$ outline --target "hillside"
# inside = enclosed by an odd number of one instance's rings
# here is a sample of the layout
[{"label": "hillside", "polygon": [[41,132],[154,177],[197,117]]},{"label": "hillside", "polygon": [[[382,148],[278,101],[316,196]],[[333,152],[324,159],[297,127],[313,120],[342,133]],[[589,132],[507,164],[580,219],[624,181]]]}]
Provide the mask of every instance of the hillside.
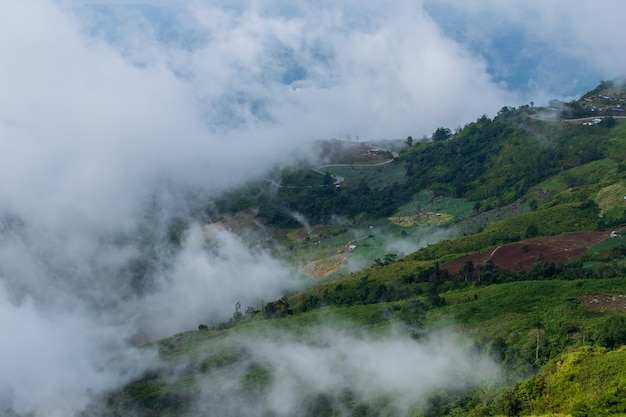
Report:
[{"label": "hillside", "polygon": [[[463,344],[491,357],[507,371],[506,382],[488,384],[469,394],[461,395],[453,391],[417,395],[412,407],[429,407],[419,415],[530,415],[523,387],[535,383],[538,377],[526,378],[539,364],[546,363],[539,375],[550,373],[559,361],[564,362],[562,352],[572,349],[598,349],[585,347],[589,343],[616,346],[615,341],[605,339],[605,328],[623,324],[623,317],[610,313],[599,314],[584,302],[586,294],[601,292],[615,294],[624,290],[623,278],[612,279],[565,281],[561,280],[517,282],[442,293],[443,302],[433,303],[431,296],[419,296],[396,302],[328,308],[275,320],[243,321],[234,329],[191,331],[158,342],[157,346],[165,363],[108,400],[119,414],[133,410],[142,415],[184,415],[195,410],[197,399],[219,402],[215,395],[242,399],[227,406],[246,414],[254,402],[258,402],[253,409],[269,413],[273,406],[262,396],[284,388],[286,397],[293,396],[304,404],[297,415],[333,415],[333,407],[359,409],[364,413],[347,415],[379,415],[393,394],[381,392],[379,396],[369,397],[354,386],[351,394],[348,381],[333,383],[326,387],[310,391],[303,387],[295,392],[277,383],[276,378],[284,376],[281,362],[307,385],[317,378],[314,366],[325,368],[328,355],[358,355],[355,345],[373,343],[369,337],[381,338],[389,343],[400,336],[392,336],[399,321],[409,324],[411,339],[403,340],[419,352],[420,342],[431,337],[423,330],[447,317],[454,318],[456,330],[463,330],[476,345]],[[612,413],[591,415],[613,415],[624,410],[620,375],[624,374],[623,362],[613,361],[608,364],[588,365],[605,368],[605,378],[595,378],[584,383],[595,384],[595,393],[612,393],[602,397],[580,387],[581,381],[565,378],[539,391],[531,391],[534,410],[571,413],[574,408],[596,410],[595,405],[602,401],[611,406]],[[297,365],[296,358],[271,359],[264,350],[269,342],[271,350],[295,346],[311,363]],[[569,375],[589,374],[584,361],[578,360],[569,364]],[[563,392],[559,403],[547,401],[560,389],[578,393],[575,401],[565,402],[568,391]],[[507,414],[508,407],[518,410],[515,414]],[[353,370],[355,378],[361,378],[359,371]],[[381,368],[390,359],[382,358]],[[206,390],[215,390],[208,399]],[[387,354],[377,343],[381,355]],[[565,382],[570,383],[569,387],[559,386]],[[343,343],[351,347],[344,351]]]},{"label": "hillside", "polygon": [[[104,399],[108,414],[145,416],[244,415],[275,416],[415,416],[619,415],[626,413],[625,350],[626,242],[621,235],[626,225],[626,123],[606,112],[604,122],[591,125],[570,121],[571,110],[525,106],[502,109],[493,120],[483,116],[453,133],[442,127],[428,140],[373,144],[321,142],[319,164],[307,162],[272,172],[265,179],[230,192],[206,208],[200,217],[248,238],[257,246],[297,266],[314,278],[309,289],[254,306],[236,305],[230,321],[207,324],[148,345],[162,357],[161,365]],[[605,94],[606,84],[567,105],[589,111],[589,99]],[[558,111],[559,117],[543,120],[538,114]]]},{"label": "hillside", "polygon": [[586,346],[558,356],[543,367],[540,373],[515,386],[507,395],[510,400],[509,407],[512,411],[522,414],[536,414],[556,412],[572,415],[613,416],[626,415],[626,398],[624,394],[626,375],[623,364],[626,359],[626,351],[625,347],[610,351],[604,348]]},{"label": "hillside", "polygon": [[[453,134],[448,128],[449,136],[435,140],[385,142],[378,146],[366,143],[333,141],[320,143],[320,165],[303,164],[274,174],[273,180],[230,192],[209,211],[209,216],[226,222],[246,210],[255,212],[248,225],[263,224],[266,229],[260,233],[272,236],[274,243],[289,250],[288,257],[297,262],[311,263],[309,269],[315,278],[336,277],[354,270],[351,264],[368,265],[389,252],[401,256],[441,239],[473,234],[494,222],[533,211],[552,216],[548,209],[561,210],[564,204],[592,202],[599,208],[599,219],[595,216],[584,221],[583,229],[609,231],[626,220],[624,201],[626,186],[623,176],[626,126],[622,123],[588,125],[555,119],[543,120],[536,116],[549,110],[528,106],[517,108],[504,107],[493,120],[483,116]],[[553,227],[547,224],[548,229],[537,231],[542,235],[573,231],[565,225]],[[350,244],[357,246],[355,253],[345,253]],[[404,244],[389,245],[390,240],[400,241]],[[391,160],[391,150],[399,154]],[[570,117],[564,111],[558,113],[563,117]],[[570,214],[565,214],[562,219],[572,218]]]}]

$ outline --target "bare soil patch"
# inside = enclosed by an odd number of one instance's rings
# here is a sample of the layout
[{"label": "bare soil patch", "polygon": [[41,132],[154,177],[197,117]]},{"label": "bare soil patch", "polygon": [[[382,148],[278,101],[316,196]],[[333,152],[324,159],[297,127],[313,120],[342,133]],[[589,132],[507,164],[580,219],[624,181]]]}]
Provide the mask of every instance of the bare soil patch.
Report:
[{"label": "bare soil patch", "polygon": [[463,257],[443,265],[441,269],[446,269],[452,275],[457,275],[465,262],[471,261],[476,266],[482,266],[489,260],[500,269],[509,272],[518,272],[528,270],[537,264],[544,263],[567,264],[584,254],[585,250],[608,238],[608,232],[597,232],[587,231],[585,232],[572,232],[554,236],[533,238],[518,242],[502,245],[494,249]]},{"label": "bare soil patch", "polygon": [[626,312],[626,295],[606,295],[588,294],[580,297],[581,301],[586,308],[593,311],[613,311]]},{"label": "bare soil patch", "polygon": [[366,164],[379,163],[389,159],[385,151],[370,144],[365,142],[349,142],[332,140],[330,141],[325,141],[320,144],[322,157],[326,159],[331,164]]}]

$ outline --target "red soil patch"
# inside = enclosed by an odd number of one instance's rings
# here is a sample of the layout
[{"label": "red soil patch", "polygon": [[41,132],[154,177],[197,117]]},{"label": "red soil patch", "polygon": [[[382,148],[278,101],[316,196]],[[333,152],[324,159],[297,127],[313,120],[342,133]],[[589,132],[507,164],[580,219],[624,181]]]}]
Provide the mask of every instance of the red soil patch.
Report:
[{"label": "red soil patch", "polygon": [[500,269],[509,272],[518,272],[527,270],[540,263],[546,263],[565,264],[574,260],[583,254],[586,249],[595,245],[608,237],[608,232],[572,232],[554,236],[533,238],[514,243],[502,245],[494,249],[460,258],[443,265],[441,269],[446,269],[452,275],[457,275],[465,262],[471,261],[476,266],[482,266],[489,260]]}]

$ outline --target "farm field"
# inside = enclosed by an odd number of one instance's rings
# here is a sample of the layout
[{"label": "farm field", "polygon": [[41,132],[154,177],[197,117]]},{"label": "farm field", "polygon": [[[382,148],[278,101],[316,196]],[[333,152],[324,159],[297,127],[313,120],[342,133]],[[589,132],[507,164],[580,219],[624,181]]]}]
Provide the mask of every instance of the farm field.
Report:
[{"label": "farm field", "polygon": [[586,251],[607,240],[612,240],[607,232],[573,232],[554,236],[532,238],[513,243],[501,245],[493,249],[460,258],[443,265],[441,269],[446,269],[453,275],[458,274],[463,265],[467,262],[472,262],[475,266],[484,265],[489,261],[502,270],[513,272],[527,270],[538,263],[547,263],[564,264],[572,261],[583,255]]}]

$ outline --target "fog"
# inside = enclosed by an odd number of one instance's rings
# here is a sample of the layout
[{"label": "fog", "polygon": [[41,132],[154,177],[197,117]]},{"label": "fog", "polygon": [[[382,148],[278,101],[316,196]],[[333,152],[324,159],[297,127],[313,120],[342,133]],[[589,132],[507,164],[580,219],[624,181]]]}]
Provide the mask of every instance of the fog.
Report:
[{"label": "fog", "polygon": [[460,235],[460,231],[453,227],[447,228],[423,227],[412,232],[410,237],[400,237],[400,238],[391,236],[385,237],[385,252],[390,253],[394,253],[401,257],[405,256],[420,249],[429,245],[434,244],[446,239],[450,239]]},{"label": "fog", "polygon": [[149,350],[137,351],[129,349],[123,337],[129,337],[132,328],[119,323],[112,325],[85,310],[68,308],[63,311],[38,307],[36,303],[29,300],[17,304],[8,300],[7,289],[3,285],[0,289],[0,314],[4,332],[0,348],[0,408],[2,415],[10,410],[19,415],[64,416],[73,415],[87,405],[101,393],[118,387],[123,383],[142,374],[147,367],[154,366],[157,362],[156,352]]},{"label": "fog", "polygon": [[[398,328],[376,337],[365,334],[344,323],[342,326],[314,323],[305,332],[267,332],[241,335],[236,342],[240,349],[240,361],[216,373],[198,377],[201,392],[189,415],[262,415],[285,416],[323,415],[330,406],[344,415],[353,415],[355,409],[382,406],[390,415],[411,416],[416,406],[425,406],[425,401],[436,392],[459,393],[469,388],[497,381],[499,376],[498,368],[493,361],[469,348],[469,344],[449,330],[440,330],[416,340],[408,334],[407,329]],[[267,373],[261,387],[246,381],[246,374],[260,370]]]},{"label": "fog", "polygon": [[580,0],[569,1],[566,8],[560,1],[524,0],[513,0],[505,3],[492,0],[472,0],[461,3],[451,0],[425,0],[425,7],[432,12],[436,21],[444,27],[445,32],[471,50],[485,57],[489,63],[489,72],[509,89],[519,91],[528,100],[545,106],[550,98],[574,99],[598,85],[599,80],[620,77],[626,70],[625,47],[614,34],[613,28],[619,25],[619,17],[626,12],[626,4],[617,0],[606,0],[593,4]]},{"label": "fog", "polygon": [[[259,308],[261,303],[274,300],[284,293],[303,288],[306,282],[293,270],[263,251],[251,249],[240,237],[218,227],[202,228],[194,226],[187,237],[181,252],[176,256],[169,274],[160,274],[155,291],[147,296],[140,311],[149,336],[167,337],[182,329],[192,329],[205,322],[214,325],[228,320],[235,311],[235,303],[240,302],[244,309],[248,306]],[[210,251],[207,255],[206,241],[208,237]]]},{"label": "fog", "polygon": [[245,306],[279,297],[306,284],[297,271],[226,230],[203,228],[212,221],[202,210],[211,197],[267,172],[278,163],[290,161],[295,153],[305,154],[312,141],[347,134],[369,139],[420,137],[440,126],[457,126],[522,100],[490,75],[487,62],[444,33],[419,2],[297,2],[286,7],[278,2],[194,2],[148,1],[142,7],[123,1],[32,0],[0,3],[0,310],[5,332],[0,345],[0,410],[35,416],[70,416],[79,413],[94,396],[127,382],[156,360],[154,352],[135,348],[138,344],[230,317],[238,300]]}]

